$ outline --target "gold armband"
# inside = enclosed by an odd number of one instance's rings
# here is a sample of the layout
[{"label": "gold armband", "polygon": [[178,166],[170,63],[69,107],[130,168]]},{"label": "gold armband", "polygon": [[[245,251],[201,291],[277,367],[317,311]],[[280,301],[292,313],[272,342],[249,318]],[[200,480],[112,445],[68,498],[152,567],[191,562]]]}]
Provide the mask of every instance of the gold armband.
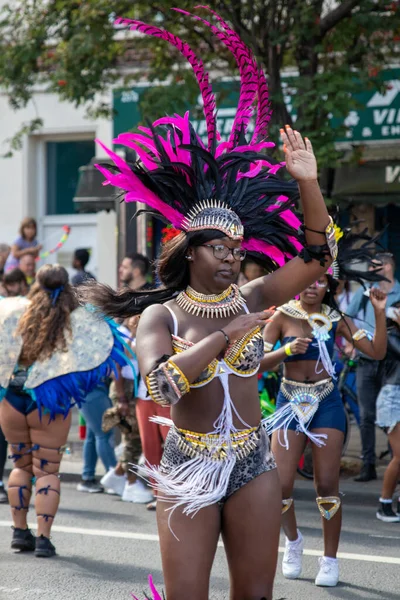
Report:
[{"label": "gold armband", "polygon": [[333,260],[337,259],[338,250],[337,241],[338,237],[337,230],[333,221],[332,217],[329,217],[330,221],[325,230],[326,241],[329,249],[330,254]]},{"label": "gold armband", "polygon": [[264,341],[264,352],[265,354],[271,352],[273,349],[274,345],[266,341]]},{"label": "gold armband", "polygon": [[354,341],[359,341],[365,338],[367,338],[370,342],[373,338],[373,334],[370,332],[364,329],[358,329],[353,335],[352,337]]},{"label": "gold armband", "polygon": [[166,406],[176,404],[182,396],[190,391],[190,385],[185,375],[173,361],[169,360],[163,363],[158,366],[146,376],[146,385],[150,396],[154,402]]}]

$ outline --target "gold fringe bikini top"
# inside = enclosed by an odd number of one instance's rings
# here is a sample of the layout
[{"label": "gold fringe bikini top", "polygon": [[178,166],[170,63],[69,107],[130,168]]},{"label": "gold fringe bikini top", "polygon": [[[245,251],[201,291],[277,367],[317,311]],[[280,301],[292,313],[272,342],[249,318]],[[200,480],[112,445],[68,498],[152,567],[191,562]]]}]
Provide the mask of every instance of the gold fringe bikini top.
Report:
[{"label": "gold fringe bikini top", "polygon": [[[221,373],[225,372],[229,374],[234,374],[240,377],[249,377],[257,373],[259,369],[261,360],[264,356],[264,348],[262,332],[258,326],[249,332],[229,346],[225,352],[224,357],[220,360],[214,359],[195,381],[191,383],[191,388],[195,388],[205,386]],[[181,353],[195,344],[178,336],[178,324],[176,316],[172,309],[165,305],[173,317],[174,331],[172,335],[172,346],[175,353]],[[249,313],[247,306],[244,306],[245,311]]]}]

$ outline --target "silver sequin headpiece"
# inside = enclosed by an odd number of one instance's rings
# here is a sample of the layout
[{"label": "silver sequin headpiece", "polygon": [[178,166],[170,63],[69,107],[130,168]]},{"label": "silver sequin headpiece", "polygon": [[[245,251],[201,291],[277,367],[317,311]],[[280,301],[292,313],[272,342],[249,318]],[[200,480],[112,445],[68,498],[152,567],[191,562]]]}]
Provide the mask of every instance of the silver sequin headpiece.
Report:
[{"label": "silver sequin headpiece", "polygon": [[221,231],[228,237],[233,240],[243,240],[244,228],[238,215],[222,202],[214,199],[200,201],[188,214],[182,222],[182,229],[187,232],[204,230],[209,229],[213,229]]}]

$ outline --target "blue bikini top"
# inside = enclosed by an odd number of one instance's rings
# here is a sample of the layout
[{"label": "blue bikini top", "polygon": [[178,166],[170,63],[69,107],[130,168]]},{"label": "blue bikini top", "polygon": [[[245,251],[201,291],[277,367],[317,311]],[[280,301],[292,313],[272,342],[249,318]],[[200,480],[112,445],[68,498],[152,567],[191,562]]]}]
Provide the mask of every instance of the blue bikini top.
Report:
[{"label": "blue bikini top", "polygon": [[[319,350],[318,344],[314,339],[309,345],[306,353],[302,354],[298,354],[286,357],[284,362],[291,362],[308,360],[313,361],[318,361],[320,355]],[[333,321],[332,326],[329,332],[329,339],[325,342],[327,350],[331,359],[333,356],[336,331],[338,323]],[[300,336],[288,336],[283,338],[282,345],[284,345],[293,341]]]}]

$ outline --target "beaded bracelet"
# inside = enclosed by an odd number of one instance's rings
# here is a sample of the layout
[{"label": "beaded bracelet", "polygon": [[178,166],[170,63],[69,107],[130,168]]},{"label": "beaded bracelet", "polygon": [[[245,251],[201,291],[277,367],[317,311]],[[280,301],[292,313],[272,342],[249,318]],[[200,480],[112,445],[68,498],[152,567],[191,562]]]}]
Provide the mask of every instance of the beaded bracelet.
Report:
[{"label": "beaded bracelet", "polygon": [[226,347],[228,347],[230,343],[230,340],[228,336],[224,330],[222,329],[221,329],[217,330],[217,331],[222,333],[224,336],[226,344]]}]

